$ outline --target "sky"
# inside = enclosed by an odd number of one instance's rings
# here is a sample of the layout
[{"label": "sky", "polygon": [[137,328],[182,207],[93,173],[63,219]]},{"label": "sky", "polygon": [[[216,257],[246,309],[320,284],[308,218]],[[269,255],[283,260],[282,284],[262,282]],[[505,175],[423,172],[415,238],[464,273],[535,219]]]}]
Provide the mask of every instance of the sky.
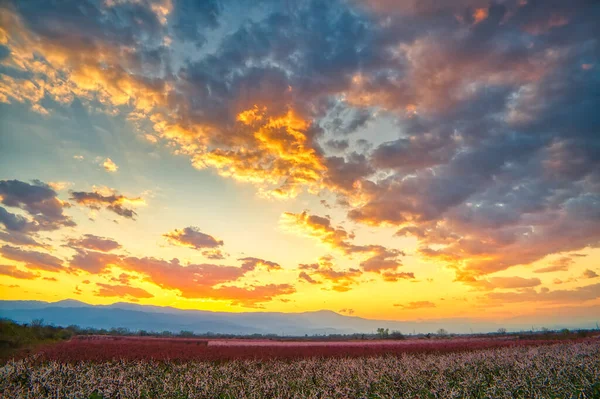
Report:
[{"label": "sky", "polygon": [[312,0],[286,1],[264,0],[10,0],[0,3],[0,299],[54,301],[71,298],[98,305],[121,301],[181,308],[236,312],[259,311],[298,312],[326,309],[349,315],[392,320],[463,318],[499,320],[522,316],[537,318],[560,313],[567,324],[571,318],[596,318],[600,311],[600,3],[592,0],[452,0]]}]

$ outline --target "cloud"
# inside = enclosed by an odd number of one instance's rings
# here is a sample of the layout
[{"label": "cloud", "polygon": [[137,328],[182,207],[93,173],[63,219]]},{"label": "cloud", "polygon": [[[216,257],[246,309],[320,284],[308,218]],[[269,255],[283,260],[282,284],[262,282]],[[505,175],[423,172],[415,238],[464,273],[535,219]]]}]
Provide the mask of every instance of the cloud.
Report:
[{"label": "cloud", "polygon": [[191,0],[180,0],[172,3],[173,9],[169,14],[169,18],[172,22],[174,32],[176,36],[186,42],[190,42],[200,47],[206,43],[206,30],[218,28],[219,24],[218,19],[222,11],[222,3],[215,0],[210,0],[199,2]]},{"label": "cloud", "polygon": [[50,186],[38,180],[34,180],[31,184],[17,180],[0,180],[0,202],[6,206],[10,207],[19,208],[26,212],[32,219],[11,213],[4,208],[0,206],[0,222],[7,230],[25,233],[29,233],[39,231],[50,231],[57,230],[64,227],[72,227],[76,224],[67,216],[63,212],[64,209],[69,207],[69,204],[58,199],[57,194]]},{"label": "cloud", "polygon": [[526,278],[515,276],[511,277],[492,277],[487,279],[475,280],[476,279],[470,280],[466,279],[462,280],[464,283],[474,288],[482,290],[509,289],[518,289],[535,287],[541,285],[541,280],[538,278]]},{"label": "cloud", "polygon": [[7,243],[22,246],[45,247],[45,245],[37,241],[28,234],[10,230],[6,232],[0,230],[0,240]]},{"label": "cloud", "polygon": [[590,279],[595,278],[600,276],[594,271],[589,269],[587,269],[583,272],[582,277]]},{"label": "cloud", "polygon": [[141,197],[133,198],[127,197],[109,189],[106,193],[95,190],[91,192],[81,192],[71,191],[71,200],[72,200],[79,204],[94,210],[99,210],[104,208],[116,214],[125,218],[134,219],[137,214],[132,208],[125,207],[129,205],[138,205],[146,203]]},{"label": "cloud", "polygon": [[219,249],[212,249],[210,250],[206,250],[202,251],[202,255],[208,259],[215,260],[221,260],[225,259],[229,255],[225,253]]},{"label": "cloud", "polygon": [[212,236],[201,232],[198,227],[191,226],[183,229],[175,229],[174,231],[163,234],[163,236],[167,238],[169,242],[175,245],[188,247],[199,250],[205,248],[215,248],[223,245],[224,241],[216,239]]},{"label": "cloud", "polygon": [[102,165],[105,170],[110,173],[114,173],[118,171],[119,167],[109,158],[107,158],[103,161]]},{"label": "cloud", "polygon": [[311,284],[319,284],[321,283],[317,281],[312,278],[309,274],[304,271],[301,271],[298,276],[299,280],[307,282]]},{"label": "cloud", "polygon": [[242,262],[241,268],[245,270],[250,271],[254,270],[259,267],[264,267],[267,271],[278,270],[282,270],[282,267],[278,263],[258,258],[252,257],[245,257],[237,260]]},{"label": "cloud", "polygon": [[337,191],[345,193],[350,193],[356,188],[358,183],[362,180],[375,172],[375,169],[371,166],[367,157],[363,154],[353,152],[343,157],[333,156],[325,158],[324,162],[327,168],[327,172],[324,179],[324,183],[329,187]]},{"label": "cloud", "polygon": [[368,251],[373,255],[360,263],[360,265],[364,271],[371,272],[378,272],[395,270],[402,266],[402,262],[397,258],[400,256],[404,256],[403,252],[398,250],[385,248],[384,246],[374,245],[369,247]]},{"label": "cloud", "polygon": [[389,271],[385,271],[380,274],[385,282],[396,282],[403,279],[413,280],[416,278],[415,277],[414,273],[410,272],[399,272]]},{"label": "cloud", "polygon": [[[451,1],[381,0],[280,3],[263,1],[248,10],[254,20],[234,25],[224,33],[217,29],[230,2],[206,1],[199,4],[189,1],[128,2],[63,1],[50,12],[45,1],[11,2],[2,10],[7,52],[0,102],[25,105],[42,114],[78,101],[111,114],[120,114],[151,132],[157,143],[189,158],[196,168],[212,168],[221,176],[255,185],[259,194],[283,199],[293,197],[305,190],[313,194],[328,190],[348,209],[348,218],[361,224],[398,226],[399,233],[412,235],[419,243],[419,255],[433,262],[449,264],[460,279],[479,279],[493,273],[540,261],[548,256],[600,245],[598,98],[589,88],[594,83],[598,52],[598,6],[588,0],[538,2],[470,0]],[[347,253],[362,254],[345,230],[316,222],[310,234]],[[382,143],[363,136],[347,148],[339,136],[364,133],[381,116],[398,128],[396,138]],[[43,223],[25,223],[12,213],[0,213],[2,224],[13,229],[35,229]],[[209,50],[183,56],[180,50],[191,44],[199,48],[215,35]],[[103,197],[88,201],[99,208],[114,205]],[[126,217],[134,217],[134,210],[120,207],[111,210]],[[47,231],[68,222],[52,220]],[[393,258],[382,258],[370,263],[384,265]]]},{"label": "cloud", "polygon": [[109,252],[113,250],[121,248],[121,245],[116,241],[112,239],[104,237],[97,236],[92,234],[84,234],[81,238],[77,239],[68,239],[68,245],[73,247],[89,249],[104,252]]},{"label": "cloud", "polygon": [[[140,258],[109,253],[74,247],[76,254],[69,260],[69,270],[74,272],[79,271],[84,271],[91,274],[106,274],[113,266],[128,273],[121,273],[118,278],[111,278],[111,281],[117,282],[121,285],[129,285],[132,279],[137,279],[154,284],[163,289],[179,291],[181,296],[185,298],[201,298],[228,301],[232,304],[250,307],[257,307],[261,303],[271,301],[274,297],[295,293],[295,288],[289,284],[246,284],[242,286],[242,278],[252,271],[262,268],[269,271],[282,270],[281,266],[275,262],[253,257],[240,258],[241,266],[226,266],[210,264],[181,264],[177,258],[170,261],[150,257]],[[101,292],[107,296],[109,287],[105,287]],[[118,288],[119,292],[128,292],[123,288]]]},{"label": "cloud", "polygon": [[20,215],[13,214],[9,212],[4,208],[0,206],[0,221],[8,231],[23,231],[27,229],[30,224],[27,218]]},{"label": "cloud", "polygon": [[81,270],[93,274],[103,273],[113,265],[119,265],[121,262],[121,256],[114,254],[78,248],[76,248],[76,254],[69,260],[69,265],[72,270]]},{"label": "cloud", "polygon": [[124,270],[136,272],[145,275],[145,280],[153,283],[164,289],[178,290],[184,298],[203,298],[229,301],[233,304],[254,307],[261,303],[270,301],[274,298],[283,295],[295,293],[295,288],[289,284],[272,284],[239,286],[231,284],[237,281],[258,266],[258,262],[254,266],[246,264],[241,267],[206,264],[193,264],[183,265],[176,259],[166,261],[154,258],[146,258],[126,257],[118,266]]},{"label": "cloud", "polygon": [[413,301],[415,302],[410,302],[407,304],[394,304],[393,306],[402,308],[405,310],[415,310],[427,308],[433,308],[437,306],[432,302],[428,301]]},{"label": "cloud", "polygon": [[21,248],[5,245],[0,248],[0,254],[4,258],[24,263],[28,269],[37,270],[42,270],[52,272],[57,272],[64,271],[63,262],[61,259],[49,254],[36,251],[27,250],[19,249]]},{"label": "cloud", "polygon": [[349,148],[350,145],[348,140],[337,140],[331,139],[325,143],[327,147],[337,151],[343,151]]},{"label": "cloud", "polygon": [[311,215],[304,210],[302,213],[297,214],[286,212],[281,215],[280,222],[284,229],[306,236],[313,237],[335,249],[339,249],[345,252],[353,252],[354,246],[348,242],[354,238],[353,234],[340,227],[333,227],[329,218],[316,215]]},{"label": "cloud", "polygon": [[287,212],[282,214],[280,219],[280,223],[285,230],[291,231],[306,236],[315,238],[334,249],[336,249],[348,256],[359,255],[366,258],[360,262],[361,269],[365,272],[371,272],[381,274],[385,272],[384,280],[389,281],[396,281],[400,278],[414,277],[413,273],[403,274],[392,273],[403,265],[399,258],[405,255],[404,252],[396,249],[390,249],[380,245],[358,245],[351,243],[354,238],[354,233],[349,233],[341,227],[337,227],[333,226],[329,218],[315,215],[311,215],[307,211],[297,214]]},{"label": "cloud", "polygon": [[517,303],[522,302],[549,302],[556,303],[583,302],[600,298],[600,283],[575,288],[571,290],[541,290],[538,292],[532,289],[528,289],[521,292],[494,292],[486,294],[486,298],[492,302],[506,303],[513,302]]},{"label": "cloud", "polygon": [[102,283],[95,283],[99,288],[99,290],[93,294],[96,296],[103,297],[115,297],[128,298],[130,297],[139,299],[142,298],[153,298],[154,296],[143,289],[138,287],[134,287],[127,285],[113,285]]},{"label": "cloud", "polygon": [[561,257],[553,262],[552,265],[534,270],[535,273],[545,273],[561,271],[568,271],[569,267],[574,263],[573,259],[569,257]]},{"label": "cloud", "polygon": [[16,266],[4,265],[0,265],[0,275],[4,275],[18,279],[22,279],[31,280],[39,278],[39,274],[33,273],[32,272],[19,270]]},{"label": "cloud", "polygon": [[[352,268],[345,270],[337,270],[331,256],[324,256],[319,258],[318,262],[311,264],[300,264],[297,269],[301,270],[298,278],[312,284],[320,284],[324,282],[329,283],[329,289],[340,292],[345,292],[351,290],[352,285],[358,284],[358,278],[360,278],[362,274],[361,270]],[[313,278],[318,276],[319,280]]]},{"label": "cloud", "polygon": [[137,277],[126,273],[121,273],[117,278],[113,277],[111,277],[110,281],[116,282],[120,282],[122,284],[126,285],[130,285],[131,281],[137,279]]},{"label": "cloud", "polygon": [[74,183],[62,181],[55,181],[53,182],[49,182],[48,185],[49,186],[54,190],[57,191],[61,191],[71,186]]}]

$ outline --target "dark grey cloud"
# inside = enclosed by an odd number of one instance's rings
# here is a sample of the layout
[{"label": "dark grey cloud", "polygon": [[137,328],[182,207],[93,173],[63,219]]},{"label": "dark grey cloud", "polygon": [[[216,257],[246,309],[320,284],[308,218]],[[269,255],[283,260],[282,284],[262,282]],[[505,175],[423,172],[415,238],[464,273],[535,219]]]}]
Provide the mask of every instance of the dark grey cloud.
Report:
[{"label": "dark grey cloud", "polygon": [[346,191],[350,191],[354,189],[355,183],[362,180],[376,171],[371,167],[365,155],[353,152],[345,157],[332,156],[325,159],[325,164],[327,167],[326,175],[324,180],[326,184],[339,190]]},{"label": "dark grey cloud", "polygon": [[77,239],[68,239],[68,245],[73,247],[80,248],[95,250],[103,252],[109,252],[113,250],[121,248],[121,245],[116,241],[112,239],[104,237],[97,236],[92,234],[84,234],[81,238]]},{"label": "dark grey cloud", "polygon": [[348,140],[338,140],[330,139],[332,140],[328,140],[325,144],[327,147],[336,151],[343,151],[349,148],[350,145]]},{"label": "dark grey cloud", "polygon": [[13,6],[27,29],[45,39],[49,47],[67,48],[78,53],[78,60],[71,61],[80,62],[100,54],[105,58],[119,57],[124,67],[142,72],[148,65],[157,64],[156,57],[163,58],[166,54],[160,54],[163,48],[161,44],[163,37],[169,32],[160,21],[160,14],[154,11],[161,5],[161,1],[147,0],[131,2],[125,1],[106,2],[101,0],[78,0],[54,1],[33,0],[25,2],[15,1]]},{"label": "dark grey cloud", "polygon": [[267,271],[276,270],[282,270],[282,267],[278,263],[254,257],[245,257],[237,260],[242,262],[241,268],[245,270],[250,271],[254,270],[259,267],[264,267]]},{"label": "dark grey cloud", "polygon": [[31,184],[17,180],[0,180],[0,203],[8,207],[19,208],[25,211],[31,218],[31,220],[20,215],[14,214],[0,206],[0,221],[7,230],[25,233],[46,230],[50,231],[59,229],[63,227],[71,227],[76,225],[71,218],[64,214],[64,209],[69,207],[69,204],[58,199],[57,194],[50,186],[38,180],[34,180]]},{"label": "dark grey cloud", "polygon": [[206,250],[202,251],[202,255],[206,257],[207,259],[216,260],[222,260],[229,256],[228,254],[224,252],[219,249],[209,249],[211,250]]},{"label": "dark grey cloud", "polygon": [[191,226],[183,229],[177,229],[162,235],[175,245],[185,246],[200,250],[206,248],[216,248],[224,244],[223,240],[219,240],[208,234],[201,232],[198,227]]},{"label": "dark grey cloud", "polygon": [[173,0],[173,9],[169,16],[169,22],[175,35],[180,39],[184,41],[190,41],[200,48],[206,41],[206,31],[216,28],[219,24],[218,19],[223,7],[222,1],[216,0],[205,0],[201,1],[189,0]]},{"label": "dark grey cloud", "polygon": [[7,243],[16,245],[23,246],[44,247],[45,245],[39,242],[35,239],[29,235],[25,233],[21,233],[17,231],[10,231],[5,232],[0,230],[0,240]]},{"label": "dark grey cloud", "polygon": [[137,214],[133,209],[126,207],[126,203],[133,201],[139,201],[139,198],[129,198],[123,195],[115,193],[106,195],[97,191],[89,192],[81,192],[71,191],[71,200],[72,200],[79,204],[95,210],[99,210],[104,208],[116,214],[125,218],[134,219]]},{"label": "dark grey cloud", "polygon": [[47,2],[42,0],[33,0],[25,2],[15,2],[16,7],[19,14],[30,29],[39,35],[60,41],[69,46],[82,47],[87,47],[98,42],[104,42],[133,45],[148,36],[154,37],[162,29],[156,14],[151,10],[152,1],[126,2],[117,1],[108,3],[100,0],[72,0]]},{"label": "dark grey cloud", "polygon": [[335,106],[328,116],[328,120],[324,124],[324,128],[331,133],[341,135],[349,135],[366,126],[374,117],[372,111],[368,109],[358,108],[353,108],[345,106]]},{"label": "dark grey cloud", "polygon": [[14,214],[9,212],[4,208],[0,206],[0,223],[2,223],[7,230],[12,231],[21,231],[25,230],[30,224],[27,218],[23,217],[24,216]]}]

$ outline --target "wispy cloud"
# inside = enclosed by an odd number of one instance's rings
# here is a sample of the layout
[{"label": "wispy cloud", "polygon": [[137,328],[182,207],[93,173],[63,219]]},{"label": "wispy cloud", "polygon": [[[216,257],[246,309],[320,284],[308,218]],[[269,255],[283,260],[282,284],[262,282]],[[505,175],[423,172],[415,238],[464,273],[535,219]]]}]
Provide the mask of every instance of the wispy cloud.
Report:
[{"label": "wispy cloud", "polygon": [[223,245],[224,242],[200,231],[198,227],[191,226],[183,229],[175,229],[174,231],[166,233],[163,236],[168,239],[169,242],[175,245],[184,246],[199,250],[206,248],[215,248]]}]

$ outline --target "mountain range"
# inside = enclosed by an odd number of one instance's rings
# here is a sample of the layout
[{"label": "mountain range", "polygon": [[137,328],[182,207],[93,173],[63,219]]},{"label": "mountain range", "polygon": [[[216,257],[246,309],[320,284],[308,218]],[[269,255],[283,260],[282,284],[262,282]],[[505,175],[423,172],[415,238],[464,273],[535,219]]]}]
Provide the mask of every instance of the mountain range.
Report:
[{"label": "mountain range", "polygon": [[443,327],[450,333],[491,332],[503,327],[511,331],[527,330],[544,326],[551,329],[570,328],[596,328],[596,321],[583,317],[577,322],[567,325],[561,324],[559,315],[533,321],[527,317],[520,317],[494,322],[460,318],[414,321],[373,320],[354,316],[343,315],[329,310],[295,313],[265,312],[248,312],[238,313],[191,310],[119,302],[108,305],[93,305],[74,300],[66,300],[55,302],[31,301],[5,301],[0,301],[0,317],[10,319],[19,323],[28,323],[36,319],[43,319],[45,324],[61,326],[75,325],[88,328],[126,328],[132,331],[142,330],[160,332],[165,331],[178,332],[182,330],[192,331],[196,333],[211,333],[246,335],[253,334],[273,334],[291,336],[335,334],[372,333],[381,327],[400,331],[405,334],[418,333],[432,333]]}]

